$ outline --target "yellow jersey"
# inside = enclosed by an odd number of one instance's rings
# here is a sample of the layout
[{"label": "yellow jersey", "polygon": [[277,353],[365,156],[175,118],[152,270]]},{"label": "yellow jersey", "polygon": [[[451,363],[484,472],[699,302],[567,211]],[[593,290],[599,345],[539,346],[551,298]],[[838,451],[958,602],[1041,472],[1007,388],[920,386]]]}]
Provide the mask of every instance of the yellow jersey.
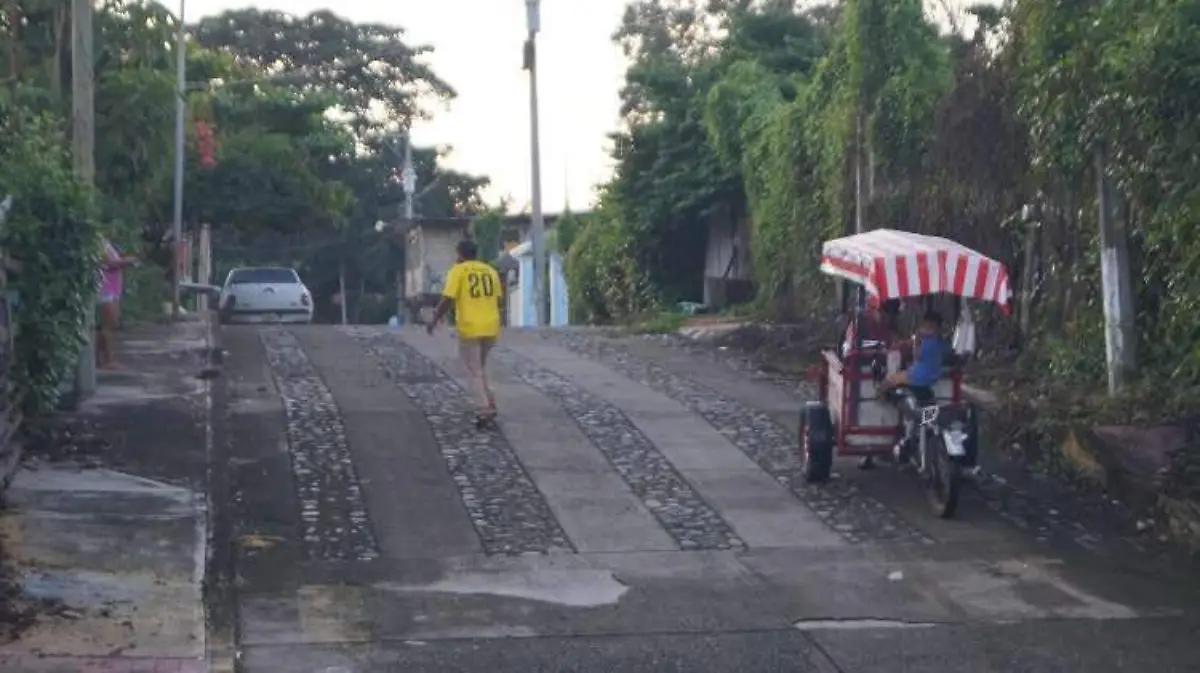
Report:
[{"label": "yellow jersey", "polygon": [[491,265],[475,260],[456,263],[446,274],[442,295],[454,302],[456,325],[460,338],[479,338],[498,337],[501,328],[500,303],[502,289],[499,275]]}]

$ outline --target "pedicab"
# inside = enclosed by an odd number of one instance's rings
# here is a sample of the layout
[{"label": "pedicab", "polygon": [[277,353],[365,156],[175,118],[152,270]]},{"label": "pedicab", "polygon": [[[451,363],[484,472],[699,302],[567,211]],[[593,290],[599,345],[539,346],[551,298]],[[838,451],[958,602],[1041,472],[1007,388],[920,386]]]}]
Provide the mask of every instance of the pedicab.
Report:
[{"label": "pedicab", "polygon": [[[807,403],[801,413],[799,434],[804,476],[808,482],[824,482],[830,478],[835,457],[860,457],[868,464],[876,458],[894,459],[895,464],[917,471],[934,514],[945,519],[954,516],[965,472],[976,465],[979,438],[976,409],[962,397],[962,359],[957,353],[943,364],[942,373],[934,385],[892,388],[884,384],[888,374],[903,368],[902,351],[893,344],[865,341],[858,326],[863,312],[856,309],[847,342],[839,348],[823,349],[820,363],[809,371],[818,384],[818,400]],[[855,284],[859,309],[910,300],[923,301],[928,308],[939,295],[953,297],[959,312],[957,329],[970,331],[969,342],[974,341],[969,300],[991,302],[1006,314],[1012,297],[1006,268],[1001,263],[948,239],[899,231],[882,229],[824,242],[820,271]]]}]

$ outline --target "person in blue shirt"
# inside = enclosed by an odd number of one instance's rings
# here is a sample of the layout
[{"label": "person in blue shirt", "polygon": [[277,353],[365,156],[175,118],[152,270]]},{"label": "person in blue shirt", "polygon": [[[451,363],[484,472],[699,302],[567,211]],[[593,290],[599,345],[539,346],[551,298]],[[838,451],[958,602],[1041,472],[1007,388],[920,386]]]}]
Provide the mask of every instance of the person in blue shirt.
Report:
[{"label": "person in blue shirt", "polygon": [[912,365],[908,369],[892,373],[886,378],[886,389],[892,389],[903,386],[912,388],[930,389],[940,378],[949,346],[941,336],[942,316],[935,311],[928,311],[923,315],[918,332],[919,340]]}]

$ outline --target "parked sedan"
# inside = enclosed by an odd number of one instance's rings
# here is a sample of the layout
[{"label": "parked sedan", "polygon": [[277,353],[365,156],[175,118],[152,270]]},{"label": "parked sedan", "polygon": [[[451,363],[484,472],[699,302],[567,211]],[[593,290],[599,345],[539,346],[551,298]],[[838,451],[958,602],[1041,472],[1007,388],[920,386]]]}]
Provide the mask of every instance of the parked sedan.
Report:
[{"label": "parked sedan", "polygon": [[228,323],[235,322],[268,323],[311,323],[313,315],[311,294],[294,269],[281,267],[234,268],[228,275],[221,294],[220,302],[222,321]]}]

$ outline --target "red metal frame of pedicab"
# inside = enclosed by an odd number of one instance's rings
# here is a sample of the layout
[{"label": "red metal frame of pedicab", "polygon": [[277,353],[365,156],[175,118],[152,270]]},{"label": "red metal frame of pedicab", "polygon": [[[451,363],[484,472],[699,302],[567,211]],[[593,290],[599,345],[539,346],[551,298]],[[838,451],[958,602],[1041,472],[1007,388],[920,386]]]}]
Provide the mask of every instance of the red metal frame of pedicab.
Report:
[{"label": "red metal frame of pedicab", "polygon": [[[843,382],[839,420],[836,429],[836,455],[846,457],[881,456],[891,454],[891,444],[857,447],[846,442],[849,436],[895,438],[901,427],[899,423],[885,426],[873,425],[863,425],[843,422],[849,418],[856,418],[858,410],[851,391],[861,382],[874,380],[872,375],[861,371],[859,364],[860,352],[851,348],[843,363]],[[810,377],[815,377],[818,385],[819,400],[828,403],[830,364],[823,351],[822,362],[817,371],[810,373]],[[949,367],[952,386],[950,402],[955,405],[962,401],[962,367]]]},{"label": "red metal frame of pedicab", "polygon": [[[994,302],[1007,314],[1011,297],[1006,268],[1001,264],[948,239],[881,229],[825,243],[822,257],[822,271],[860,284],[872,305],[877,305],[881,300],[910,298],[942,294]],[[873,379],[873,375],[861,371],[859,349],[852,347],[842,359],[842,397],[837,432],[836,453],[841,456],[868,456],[889,454],[891,447],[886,444],[869,447],[855,447],[847,443],[847,437],[895,437],[900,424],[885,427],[844,422],[857,416],[859,400],[854,400],[851,391],[858,390],[860,382]],[[830,357],[836,354],[822,352],[822,363],[812,373],[818,380],[820,402],[828,404]],[[951,404],[962,402],[962,368],[953,365],[950,375],[952,384]]]}]

